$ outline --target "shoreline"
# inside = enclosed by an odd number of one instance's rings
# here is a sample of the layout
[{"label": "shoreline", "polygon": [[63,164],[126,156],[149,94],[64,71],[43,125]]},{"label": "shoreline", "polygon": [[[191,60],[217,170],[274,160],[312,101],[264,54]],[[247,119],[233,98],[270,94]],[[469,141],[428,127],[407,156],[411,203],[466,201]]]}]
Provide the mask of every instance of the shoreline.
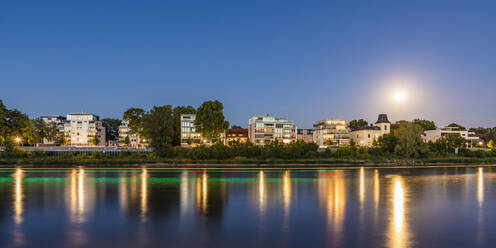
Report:
[{"label": "shoreline", "polygon": [[0,168],[16,168],[18,167],[36,169],[63,168],[76,168],[80,167],[100,169],[123,168],[127,168],[131,169],[136,168],[163,169],[269,169],[280,169],[284,168],[293,169],[299,169],[358,168],[431,168],[454,167],[491,167],[496,166],[496,159],[487,159],[465,158],[463,159],[443,158],[423,160],[395,160],[379,161],[375,162],[371,161],[345,159],[325,160],[274,160],[270,159],[266,160],[243,160],[239,161],[233,160],[200,160],[196,161],[184,160],[169,160],[153,161],[126,159],[88,159],[82,160],[62,159],[25,158],[21,159],[0,159]]}]

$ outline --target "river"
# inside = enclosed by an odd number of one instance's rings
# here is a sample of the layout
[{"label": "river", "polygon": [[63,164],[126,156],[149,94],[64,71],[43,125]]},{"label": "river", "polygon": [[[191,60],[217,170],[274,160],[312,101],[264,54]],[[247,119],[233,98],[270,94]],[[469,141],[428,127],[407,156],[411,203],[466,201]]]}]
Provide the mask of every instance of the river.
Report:
[{"label": "river", "polygon": [[81,167],[74,169],[0,169],[0,247],[281,247],[496,247],[496,191],[496,167],[396,168],[308,169],[146,169],[98,169]]}]

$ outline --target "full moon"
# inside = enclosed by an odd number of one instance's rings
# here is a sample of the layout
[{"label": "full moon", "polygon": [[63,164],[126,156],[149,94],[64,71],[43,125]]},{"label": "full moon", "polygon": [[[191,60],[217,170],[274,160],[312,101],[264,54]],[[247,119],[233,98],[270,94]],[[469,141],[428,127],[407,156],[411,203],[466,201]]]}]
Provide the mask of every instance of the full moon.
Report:
[{"label": "full moon", "polygon": [[394,94],[394,98],[396,102],[402,102],[405,98],[405,96],[404,92],[399,91]]}]

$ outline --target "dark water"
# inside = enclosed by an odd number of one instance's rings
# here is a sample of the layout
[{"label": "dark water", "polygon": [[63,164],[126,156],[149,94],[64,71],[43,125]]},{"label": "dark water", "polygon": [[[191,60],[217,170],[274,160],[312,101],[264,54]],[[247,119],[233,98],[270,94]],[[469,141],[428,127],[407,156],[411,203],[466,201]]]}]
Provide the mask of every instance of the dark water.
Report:
[{"label": "dark water", "polygon": [[204,170],[108,169],[28,170],[16,169],[0,171],[0,247],[25,246],[42,247],[155,247],[159,246],[176,247],[364,247],[496,247],[496,167],[472,168],[383,169],[311,170]]}]

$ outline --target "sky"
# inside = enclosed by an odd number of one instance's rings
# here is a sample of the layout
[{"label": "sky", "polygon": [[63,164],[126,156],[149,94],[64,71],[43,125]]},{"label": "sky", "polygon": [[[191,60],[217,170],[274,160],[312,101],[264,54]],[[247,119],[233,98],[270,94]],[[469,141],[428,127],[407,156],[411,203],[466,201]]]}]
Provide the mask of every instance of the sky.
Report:
[{"label": "sky", "polygon": [[[375,123],[378,114],[387,112],[390,121],[420,119],[434,120],[439,127],[454,122],[471,127],[479,126],[496,127],[496,14],[496,1],[242,1],[65,1],[7,1],[0,1],[0,97],[8,108],[17,108],[33,117],[82,111],[96,114],[102,117],[120,118],[128,107],[149,108],[166,104],[200,106],[203,101],[218,100],[224,104],[226,119],[232,123],[246,127],[250,116],[269,114],[294,120],[298,128],[311,128],[315,121],[328,118],[352,120],[362,118]],[[404,94],[401,101],[394,99],[397,94]]]}]

